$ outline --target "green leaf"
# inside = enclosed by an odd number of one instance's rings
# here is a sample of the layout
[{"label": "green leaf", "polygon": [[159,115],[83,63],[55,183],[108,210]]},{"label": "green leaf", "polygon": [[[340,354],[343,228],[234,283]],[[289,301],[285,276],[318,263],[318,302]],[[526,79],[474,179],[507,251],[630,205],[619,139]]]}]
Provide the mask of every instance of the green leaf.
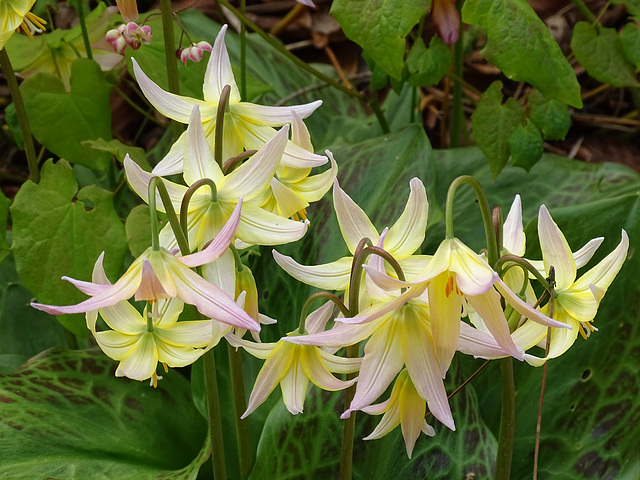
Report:
[{"label": "green leaf", "polygon": [[494,81],[484,93],[471,117],[472,121],[473,134],[475,141],[486,157],[494,179],[499,175],[509,159],[509,138],[524,122],[524,110],[513,98],[509,98],[506,103],[502,105],[502,82]]},{"label": "green leaf", "polygon": [[104,79],[100,67],[94,60],[78,59],[72,64],[71,93],[66,92],[60,80],[53,75],[40,73],[24,81],[20,86],[33,135],[39,142],[56,155],[73,163],[77,163],[93,169],[106,170],[111,162],[111,154],[94,150],[90,146],[81,144],[84,140],[111,139],[111,113],[109,101],[111,87]]},{"label": "green leaf", "polygon": [[620,37],[624,53],[626,57],[636,68],[640,68],[640,28],[632,23],[628,23],[622,31]]},{"label": "green leaf", "polygon": [[[59,279],[64,275],[83,280],[90,280],[93,265],[101,252],[105,252],[104,264],[107,274],[112,278],[119,274],[126,251],[123,225],[114,209],[111,193],[95,186],[84,187],[79,191],[70,165],[62,159],[55,165],[51,160],[45,163],[42,170],[42,181],[38,184],[28,181],[22,186],[15,199],[11,210],[13,221],[13,241],[12,248],[15,258],[17,270],[26,286],[41,303],[61,305],[77,303],[87,297],[70,284]],[[65,327],[78,335],[86,335],[86,330],[84,315],[76,314],[57,317]]]},{"label": "green leaf", "polygon": [[4,235],[0,235],[0,265],[4,260],[10,253],[9,247],[5,239],[7,227],[7,220],[9,209],[11,202],[0,190],[0,231],[4,232]]},{"label": "green leaf", "polygon": [[410,74],[409,83],[414,86],[427,86],[437,84],[444,76],[447,72],[451,63],[452,56],[450,50],[439,36],[432,37],[428,50],[426,47],[423,40],[420,38],[414,43],[409,53],[407,60],[407,66]]},{"label": "green leaf", "polygon": [[528,3],[524,0],[466,0],[462,9],[462,19],[466,23],[480,26],[486,30],[488,39],[485,47],[481,52],[485,58],[502,70],[508,78],[529,83],[542,92],[545,96],[579,108],[583,105],[580,96],[580,87],[574,71],[546,26]]},{"label": "green leaf", "polygon": [[640,15],[640,0],[611,0],[614,5],[624,4],[629,14],[636,16]]},{"label": "green leaf", "polygon": [[206,434],[206,423],[191,404],[188,382],[176,371],[170,371],[154,390],[148,384],[114,377],[115,363],[99,351],[68,351],[57,349],[47,351],[31,359],[12,375],[0,375],[0,444],[3,454],[0,458],[0,476],[17,480],[29,480],[37,478],[54,478],[62,480],[110,478],[122,480],[163,479],[195,479],[200,466],[208,456],[207,448],[202,448]]},{"label": "green leaf", "polygon": [[15,105],[12,101],[5,109],[5,118],[6,124],[13,139],[16,145],[19,149],[24,150],[24,144]]},{"label": "green leaf", "polygon": [[109,141],[100,138],[96,140],[89,140],[82,142],[95,150],[108,152],[117,158],[117,160],[122,163],[127,154],[140,166],[147,171],[152,170],[146,158],[146,154],[143,148],[123,144],[122,142],[116,139]]},{"label": "green leaf", "polygon": [[336,0],[331,6],[331,13],[339,22],[346,36],[361,46],[374,60],[381,67],[391,76],[397,79],[401,79],[406,45],[405,37],[429,9],[431,1],[424,0]]},{"label": "green leaf", "polygon": [[137,257],[145,251],[151,244],[151,223],[150,210],[148,205],[138,205],[132,209],[127,218],[125,223],[126,241],[133,256]]},{"label": "green leaf", "polygon": [[539,91],[532,91],[529,97],[529,102],[530,106],[529,113],[529,118],[541,131],[545,139],[550,140],[560,140],[564,139],[571,125],[571,116],[568,107],[564,104],[555,100],[547,100]]},{"label": "green leaf", "polygon": [[602,82],[608,83],[616,87],[639,86],[634,69],[625,56],[621,39],[616,30],[612,28],[601,28],[599,33],[595,27],[586,22],[580,22],[575,25],[571,42],[571,48],[577,59],[586,69],[590,76]]},{"label": "green leaf", "polygon": [[515,166],[521,167],[528,171],[540,160],[544,152],[543,140],[540,132],[535,124],[527,120],[524,127],[520,126],[512,133],[508,140],[508,144],[511,155],[511,163]]}]

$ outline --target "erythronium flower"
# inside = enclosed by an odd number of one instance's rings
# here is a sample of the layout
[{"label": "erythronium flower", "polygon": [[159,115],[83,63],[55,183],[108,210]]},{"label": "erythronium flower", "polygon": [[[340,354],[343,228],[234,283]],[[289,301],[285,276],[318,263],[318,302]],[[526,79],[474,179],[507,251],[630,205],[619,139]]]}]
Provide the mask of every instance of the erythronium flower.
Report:
[{"label": "erythronium flower", "polygon": [[[86,317],[88,327],[100,347],[109,357],[120,362],[114,375],[142,381],[151,378],[152,384],[155,388],[158,379],[156,371],[158,361],[166,367],[181,367],[191,364],[211,347],[212,330],[213,320],[177,321],[183,309],[184,303],[175,298],[150,302],[150,311],[146,306],[142,315],[127,301],[118,302],[114,305],[87,312]],[[103,253],[95,263],[92,279],[95,284],[104,285],[111,285],[102,267]],[[96,331],[98,312],[111,330]]]},{"label": "erythronium flower", "polygon": [[175,297],[184,302],[195,306],[199,312],[209,318],[231,325],[252,330],[259,330],[259,325],[227,295],[195,273],[191,268],[213,261],[226,251],[232,239],[240,218],[241,203],[239,203],[229,221],[207,248],[195,254],[177,257],[164,248],[157,250],[150,248],[137,258],[121,278],[113,285],[91,283],[63,277],[75,285],[78,289],[92,297],[76,305],[66,306],[56,306],[31,303],[34,308],[56,315],[71,313],[80,313],[112,306],[135,295],[135,299],[153,301]]},{"label": "erythronium flower", "polygon": [[[428,213],[428,203],[424,186],[417,177],[410,181],[411,191],[403,213],[389,230],[384,241],[384,248],[397,259],[407,278],[411,278],[425,266],[430,256],[411,255],[422,245],[426,228]],[[273,251],[276,262],[289,274],[300,281],[325,290],[346,290],[349,282],[353,257],[349,256],[327,264],[312,266],[305,266],[295,262],[292,258]],[[336,178],[333,190],[334,207],[343,238],[352,256],[358,244],[364,238],[369,238],[374,245],[379,243],[380,235],[363,210],[341,189]]]},{"label": "erythronium flower", "polygon": [[433,19],[439,30],[441,36],[444,42],[449,45],[456,43],[458,39],[459,35],[460,18],[459,13],[456,7],[455,0],[433,0],[432,13]]},{"label": "erythronium flower", "polygon": [[6,43],[16,30],[21,29],[27,35],[32,38],[33,33],[42,31],[46,22],[42,19],[31,13],[30,10],[35,3],[35,0],[2,0],[0,3],[0,50],[3,49]]},{"label": "erythronium flower", "polygon": [[[553,306],[553,312],[550,312],[550,303],[542,307],[542,312],[571,327],[571,329],[561,328],[552,328],[548,356],[542,359],[528,354],[524,359],[533,365],[542,365],[546,359],[557,357],[569,349],[576,340],[578,332],[586,339],[595,328],[591,324],[596,315],[599,304],[625,260],[629,244],[627,233],[622,229],[622,238],[617,247],[594,267],[577,279],[577,262],[564,236],[551,217],[546,207],[542,205],[539,210],[538,231],[546,275],[553,266],[555,282]],[[519,343],[525,350],[541,342],[546,343],[547,328],[526,321],[514,333]]]},{"label": "erythronium flower", "polygon": [[[224,36],[227,28],[225,24],[217,36],[208,64],[204,80],[203,89],[204,101],[170,93],[163,90],[147,77],[134,59],[132,60],[135,76],[143,92],[153,106],[162,114],[178,122],[188,123],[194,106],[199,103],[205,135],[212,148],[214,141],[218,105],[223,88],[228,84],[231,88],[228,107],[225,113],[222,154],[224,160],[236,156],[246,150],[259,149],[277,133],[273,127],[279,127],[292,122],[292,111],[296,111],[303,119],[309,116],[322,102],[318,101],[304,105],[281,107],[271,107],[242,102],[233,74],[224,41]],[[288,141],[282,160],[284,165],[300,168],[317,166],[326,163],[326,157],[315,155]],[[182,149],[185,141],[183,135],[163,160],[154,168],[153,173],[161,176],[182,172]]]},{"label": "erythronium flower", "polygon": [[179,57],[185,66],[187,65],[187,60],[191,60],[194,62],[199,62],[202,58],[204,51],[212,52],[212,47],[209,43],[205,41],[200,42],[191,44],[190,46],[179,50]]},{"label": "erythronium flower", "polygon": [[108,31],[105,38],[107,42],[111,44],[114,50],[118,53],[123,54],[127,45],[135,50],[139,49],[142,44],[150,44],[152,39],[152,31],[150,26],[146,25],[141,26],[132,21],[125,24],[120,25],[116,28]]},{"label": "erythronium flower", "polygon": [[[293,344],[282,339],[275,343],[252,343],[230,334],[226,336],[230,344],[236,347],[242,347],[257,358],[265,359],[265,363],[259,373],[250,397],[247,408],[241,418],[245,418],[257,408],[280,383],[284,403],[289,412],[295,415],[302,412],[308,386],[310,381],[324,390],[335,391],[347,388],[358,379],[344,381],[336,378],[330,373],[354,373],[359,369],[360,359],[354,358],[343,358],[330,354],[315,346]],[[313,332],[323,328],[331,313],[333,304],[329,303],[311,314],[307,319],[306,328]]]},{"label": "erythronium flower", "polygon": [[[189,186],[204,178],[210,179],[216,184],[215,201],[209,186],[200,188],[193,195],[189,204],[187,224],[189,243],[193,248],[200,248],[216,235],[231,213],[241,196],[245,200],[236,235],[238,239],[246,244],[277,245],[299,240],[307,230],[306,223],[286,219],[262,209],[252,203],[255,198],[261,195],[268,186],[280,159],[287,140],[288,126],[283,127],[265,146],[247,161],[226,176],[219,167],[207,142],[199,118],[199,108],[196,104],[186,134],[187,140],[185,150],[183,178]],[[154,175],[144,171],[127,156],[124,162],[127,179],[131,187],[144,200],[148,203],[148,185]],[[174,205],[174,209],[178,210],[188,188],[165,180],[165,184]],[[176,245],[172,230],[168,224],[160,233],[161,245],[171,249]]]},{"label": "erythronium flower", "polygon": [[415,444],[421,432],[429,436],[434,436],[436,431],[425,421],[426,403],[417,391],[406,369],[403,369],[397,377],[389,399],[379,404],[367,406],[361,410],[368,414],[384,414],[377,426],[371,434],[364,438],[364,440],[371,440],[380,438],[392,432],[400,423],[408,457],[411,458]]}]

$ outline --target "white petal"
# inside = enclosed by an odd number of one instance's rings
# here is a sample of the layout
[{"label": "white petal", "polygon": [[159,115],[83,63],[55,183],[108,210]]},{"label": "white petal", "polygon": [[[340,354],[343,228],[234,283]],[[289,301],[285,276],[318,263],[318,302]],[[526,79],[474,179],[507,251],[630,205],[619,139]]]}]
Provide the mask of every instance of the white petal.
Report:
[{"label": "white petal", "polygon": [[504,223],[503,230],[503,246],[508,252],[521,257],[525,254],[526,246],[526,239],[522,224],[522,211],[520,195],[516,195],[513,202],[508,215]]},{"label": "white petal", "polygon": [[366,214],[340,187],[337,178],[334,183],[333,194],[334,207],[343,237],[352,255],[359,242],[364,238],[368,238],[374,245],[378,243],[379,237],[378,232]]},{"label": "white petal", "polygon": [[203,89],[204,99],[208,102],[218,105],[220,96],[225,85],[230,85],[231,89],[229,99],[229,103],[236,103],[240,101],[240,94],[234,78],[228,53],[225,44],[225,34],[227,29],[227,25],[223,25],[215,40],[206,71],[204,80]]},{"label": "white petal", "polygon": [[576,277],[576,264],[573,255],[567,242],[564,236],[551,217],[546,207],[542,205],[539,210],[538,225],[538,231],[543,258],[546,272],[549,273],[550,266],[554,266],[556,287],[559,290],[563,290],[569,287],[574,281]]},{"label": "white petal", "polygon": [[385,249],[394,255],[405,256],[411,255],[420,247],[423,242],[427,223],[429,206],[425,189],[421,181],[417,178],[413,178],[410,182],[410,194],[403,213],[389,231],[385,241]]},{"label": "white petal", "polygon": [[306,266],[298,263],[290,257],[273,250],[272,253],[277,264],[290,275],[301,282],[326,290],[332,290],[341,291],[347,288],[349,281],[352,263],[352,257],[344,257],[336,262],[320,265]]}]

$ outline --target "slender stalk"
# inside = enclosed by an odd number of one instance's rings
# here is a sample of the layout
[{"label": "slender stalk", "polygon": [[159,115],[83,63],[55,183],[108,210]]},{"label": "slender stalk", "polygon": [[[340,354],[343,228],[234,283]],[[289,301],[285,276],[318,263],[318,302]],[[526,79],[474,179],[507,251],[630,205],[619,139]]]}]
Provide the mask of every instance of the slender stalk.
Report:
[{"label": "slender stalk", "polygon": [[214,480],[226,480],[227,476],[226,469],[224,447],[224,440],[221,419],[221,413],[219,399],[219,395],[214,350],[212,349],[203,355],[203,360],[205,379],[209,425],[209,433],[212,444],[212,457]]},{"label": "slender stalk", "polygon": [[165,185],[160,177],[153,177],[150,182],[148,188],[148,193],[149,205],[151,212],[151,220],[152,246],[153,250],[159,250],[158,225],[156,203],[156,196],[155,192],[157,188],[159,194],[170,224],[182,255],[189,255],[190,250],[186,232],[182,227],[174,208]]},{"label": "slender stalk", "polygon": [[[240,93],[242,101],[247,101],[247,90],[246,67],[246,23],[243,21],[241,21],[240,42]],[[240,10],[243,17],[245,17],[246,9],[246,0],[240,0]]]},{"label": "slender stalk", "polygon": [[[177,66],[177,58],[175,54],[176,50],[173,23],[173,15],[170,0],[161,0],[161,8],[165,53],[165,58],[167,71],[169,90],[171,93],[180,94],[178,73]],[[172,120],[172,126],[174,141],[182,134],[183,130],[182,124]]]},{"label": "slender stalk", "polygon": [[333,302],[340,310],[342,314],[346,317],[350,315],[349,310],[339,298],[333,294],[329,292],[317,292],[309,297],[306,301],[302,308],[298,331],[299,334],[302,335],[306,333],[306,319],[308,315],[308,311],[313,301],[314,301],[318,298],[325,298]]},{"label": "slender stalk", "polygon": [[[186,191],[181,202],[180,215],[180,226],[185,235],[188,236],[188,208],[192,197],[198,189],[204,186],[208,186],[210,189],[210,199],[212,203],[217,201],[217,188],[215,182],[208,178],[204,178],[193,183]],[[189,252],[185,254],[191,253]]]},{"label": "slender stalk", "polygon": [[87,56],[88,59],[93,59],[92,52],[88,35],[85,18],[84,10],[85,4],[84,0],[77,0],[77,12],[79,21],[81,28],[84,44]]},{"label": "slender stalk", "polygon": [[378,95],[373,91],[370,101],[368,103],[375,115],[379,123],[384,134],[390,133],[390,128],[386,119],[378,103],[376,95]]},{"label": "slender stalk", "polygon": [[[464,58],[463,51],[463,37],[464,31],[461,19],[459,25],[459,36],[457,41],[454,46],[454,57],[453,95],[450,137],[450,146],[454,148],[460,146],[460,134],[463,122],[462,97],[462,92],[463,62]],[[459,13],[459,19],[461,15],[462,0],[456,0],[456,7]]]},{"label": "slender stalk", "polygon": [[222,159],[224,131],[224,119],[228,106],[228,102],[231,88],[230,85],[225,85],[221,92],[216,114],[216,120],[214,144],[214,157],[219,166],[222,168],[224,159]]},{"label": "slender stalk", "polygon": [[242,419],[241,416],[245,410],[247,405],[244,384],[244,378],[241,352],[231,345],[227,343],[232,385],[232,389],[233,409],[237,443],[240,479],[245,480],[248,478],[253,466],[253,459],[249,423],[249,418]]},{"label": "slender stalk", "polygon": [[23,100],[13,68],[5,48],[0,49],[0,65],[5,75],[6,80],[9,87],[17,115],[22,137],[30,175],[30,179],[35,183],[39,183],[40,179],[40,172],[34,146],[27,115]]},{"label": "slender stalk", "polygon": [[512,357],[506,357],[499,360],[500,364],[501,382],[501,417],[496,464],[495,480],[509,480],[510,476],[513,452],[515,431],[515,387],[513,371],[513,361]]}]

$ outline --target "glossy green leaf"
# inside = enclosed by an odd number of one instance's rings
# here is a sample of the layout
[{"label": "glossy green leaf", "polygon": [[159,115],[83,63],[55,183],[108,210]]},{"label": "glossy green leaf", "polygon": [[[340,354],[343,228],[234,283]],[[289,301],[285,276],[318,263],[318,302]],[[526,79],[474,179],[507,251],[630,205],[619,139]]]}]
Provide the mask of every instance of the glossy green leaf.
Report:
[{"label": "glossy green leaf", "polygon": [[586,69],[590,76],[602,82],[608,83],[615,87],[638,86],[636,74],[632,65],[625,56],[621,39],[616,30],[612,28],[603,28],[599,31],[587,22],[580,22],[575,25],[571,43],[571,48],[577,59]]},{"label": "glossy green leaf", "polygon": [[571,116],[568,107],[564,104],[555,100],[547,100],[539,91],[532,91],[529,97],[529,118],[541,131],[545,139],[550,140],[563,140],[565,137],[571,125]]},{"label": "glossy green leaf", "polygon": [[[39,184],[28,181],[22,186],[15,199],[11,210],[13,221],[13,241],[12,248],[15,258],[17,271],[27,287],[40,303],[60,305],[77,303],[87,297],[70,284],[59,279],[64,275],[83,280],[90,280],[94,263],[101,252],[105,252],[104,265],[107,273],[114,282],[120,271],[126,250],[123,225],[114,209],[111,193],[96,186],[88,186],[79,190],[71,168],[66,161],[62,160],[55,164],[51,161],[46,162],[42,169],[42,178]],[[58,316],[63,325],[78,335],[86,335],[84,314]]]},{"label": "glossy green leaf", "polygon": [[78,59],[72,64],[71,75],[71,92],[67,93],[61,81],[51,74],[40,73],[24,81],[20,87],[23,97],[33,135],[39,142],[56,155],[73,163],[77,163],[93,169],[104,170],[108,167],[111,160],[111,154],[94,150],[90,146],[81,144],[84,140],[111,139],[111,113],[109,100],[111,87],[104,79],[99,66],[94,60]]},{"label": "glossy green leaf", "polygon": [[332,3],[331,13],[339,22],[347,37],[360,45],[375,61],[382,68],[391,76],[397,79],[402,77],[406,44],[405,38],[420,19],[429,9],[431,1],[427,0],[338,0]]},{"label": "glossy green leaf", "polygon": [[145,251],[151,244],[151,220],[149,207],[145,204],[134,207],[129,214],[126,220],[125,225],[126,241],[133,256],[137,257]]},{"label": "glossy green leaf", "polygon": [[446,74],[450,66],[452,57],[450,49],[447,46],[438,36],[433,36],[428,49],[420,37],[413,45],[407,58],[407,65],[410,75],[408,82],[414,86],[427,86],[437,84]]},{"label": "glossy green leaf", "polygon": [[540,160],[544,152],[544,148],[542,136],[537,126],[530,121],[527,121],[524,127],[519,127],[512,133],[507,142],[511,153],[511,163],[515,166],[521,167],[528,171]]},{"label": "glossy green leaf", "polygon": [[526,0],[466,0],[462,9],[462,18],[464,22],[482,27],[487,31],[487,44],[481,52],[485,58],[498,67],[508,78],[529,83],[542,92],[545,96],[576,107],[581,107],[580,86],[572,68],[546,26]]},{"label": "glossy green leaf", "polygon": [[494,179],[499,175],[509,159],[509,138],[524,122],[524,111],[518,102],[510,97],[503,106],[502,101],[502,85],[501,81],[494,81],[484,93],[471,117],[473,130],[473,135],[478,147],[482,150],[486,157]]},{"label": "glossy green leaf", "polygon": [[71,351],[56,349],[47,351],[31,359],[12,375],[0,375],[0,444],[3,454],[0,460],[0,475],[17,480],[31,480],[37,478],[55,478],[61,480],[73,480],[82,478],[131,480],[154,479],[196,479],[199,468],[210,453],[205,449],[206,423],[191,404],[188,382],[176,371],[169,371],[155,390],[147,384],[113,376],[116,364],[99,350]]}]

